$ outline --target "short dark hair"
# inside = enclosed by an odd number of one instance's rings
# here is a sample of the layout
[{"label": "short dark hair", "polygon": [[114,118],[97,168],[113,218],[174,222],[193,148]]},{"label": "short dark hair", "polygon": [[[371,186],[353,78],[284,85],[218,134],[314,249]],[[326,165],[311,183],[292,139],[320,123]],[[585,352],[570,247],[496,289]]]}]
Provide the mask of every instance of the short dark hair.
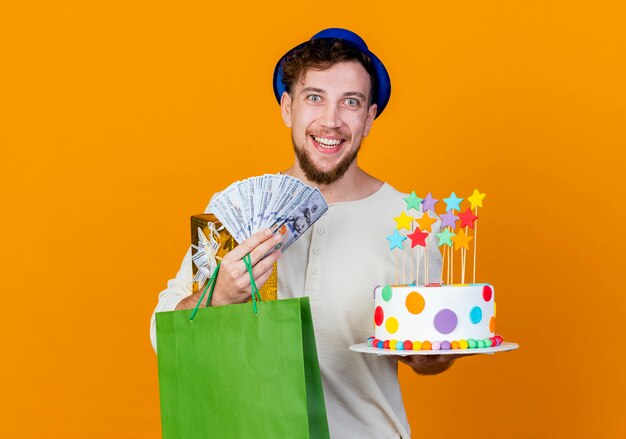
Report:
[{"label": "short dark hair", "polygon": [[371,85],[368,105],[373,102],[374,91],[376,86],[373,66],[370,57],[351,45],[345,43],[340,39],[331,39],[321,38],[308,41],[294,49],[285,56],[281,64],[283,76],[282,81],[286,91],[291,94],[293,84],[300,80],[302,76],[308,69],[325,70],[331,67],[338,62],[353,61],[357,61],[362,65],[369,75]]}]

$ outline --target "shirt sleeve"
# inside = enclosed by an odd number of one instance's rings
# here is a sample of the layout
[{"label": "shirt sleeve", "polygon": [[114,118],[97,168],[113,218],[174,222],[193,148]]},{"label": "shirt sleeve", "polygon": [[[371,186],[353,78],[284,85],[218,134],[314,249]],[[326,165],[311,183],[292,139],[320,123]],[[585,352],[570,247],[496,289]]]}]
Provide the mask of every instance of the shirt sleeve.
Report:
[{"label": "shirt sleeve", "polygon": [[179,302],[192,294],[192,271],[191,246],[187,252],[175,277],[169,280],[167,286],[159,295],[158,302],[151,318],[150,331],[151,342],[155,352],[157,351],[156,336],[156,326],[155,313],[166,311],[173,311]]},{"label": "shirt sleeve", "polygon": [[[157,305],[151,317],[150,332],[150,339],[155,352],[157,351],[156,334],[156,325],[155,314],[158,312],[169,311],[173,311],[179,302],[192,294],[192,267],[191,248],[190,246],[184,257],[179,270],[175,278],[168,281],[167,288],[160,293]],[[205,213],[211,213],[210,206],[210,202],[205,209]],[[216,192],[211,198],[212,201],[220,192]]]}]

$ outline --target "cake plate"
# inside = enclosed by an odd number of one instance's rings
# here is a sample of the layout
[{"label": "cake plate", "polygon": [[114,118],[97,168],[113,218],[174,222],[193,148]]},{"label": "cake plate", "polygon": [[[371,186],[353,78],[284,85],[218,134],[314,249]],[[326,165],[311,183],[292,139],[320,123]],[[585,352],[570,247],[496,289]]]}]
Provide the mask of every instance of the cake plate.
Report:
[{"label": "cake plate", "polygon": [[520,345],[510,342],[503,342],[498,346],[486,348],[460,349],[436,350],[393,350],[368,347],[367,343],[357,344],[350,346],[350,350],[362,353],[381,355],[407,356],[410,355],[456,355],[479,354],[490,354],[518,349]]}]

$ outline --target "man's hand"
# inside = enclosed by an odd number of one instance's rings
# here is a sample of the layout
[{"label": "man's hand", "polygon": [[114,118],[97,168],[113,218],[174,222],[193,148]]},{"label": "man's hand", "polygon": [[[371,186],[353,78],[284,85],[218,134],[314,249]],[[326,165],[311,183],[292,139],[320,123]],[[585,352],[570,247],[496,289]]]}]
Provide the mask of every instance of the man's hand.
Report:
[{"label": "man's hand", "polygon": [[[249,275],[242,258],[249,252],[253,268],[253,275],[256,284],[259,289],[268,279],[272,272],[273,265],[282,254],[278,249],[261,260],[270,250],[282,240],[280,234],[274,235],[268,228],[256,233],[225,255],[222,260],[211,302],[211,306],[217,306],[244,302],[251,298],[251,285]],[[202,290],[182,300],[176,307],[176,310],[187,309],[193,309],[200,298]]]},{"label": "man's hand", "polygon": [[397,360],[409,366],[417,373],[423,375],[433,375],[441,373],[450,368],[456,359],[463,357],[474,355],[475,354],[442,354],[440,355],[420,355],[400,356],[396,356]]}]

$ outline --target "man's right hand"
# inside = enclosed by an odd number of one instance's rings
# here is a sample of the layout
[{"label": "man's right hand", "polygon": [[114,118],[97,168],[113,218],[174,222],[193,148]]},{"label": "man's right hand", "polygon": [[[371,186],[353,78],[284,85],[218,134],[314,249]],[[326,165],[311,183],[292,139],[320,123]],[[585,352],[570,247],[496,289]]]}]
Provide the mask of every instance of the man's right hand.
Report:
[{"label": "man's right hand", "polygon": [[[249,252],[253,269],[252,273],[258,289],[266,282],[272,273],[274,263],[279,259],[281,253],[278,249],[261,260],[267,253],[282,240],[279,234],[273,235],[269,229],[265,229],[256,233],[229,252],[222,259],[220,268],[210,306],[217,306],[245,302],[251,298],[251,288],[250,277],[243,261],[244,256]],[[176,306],[176,310],[187,309],[193,309],[202,295],[202,290],[185,298]]]}]

